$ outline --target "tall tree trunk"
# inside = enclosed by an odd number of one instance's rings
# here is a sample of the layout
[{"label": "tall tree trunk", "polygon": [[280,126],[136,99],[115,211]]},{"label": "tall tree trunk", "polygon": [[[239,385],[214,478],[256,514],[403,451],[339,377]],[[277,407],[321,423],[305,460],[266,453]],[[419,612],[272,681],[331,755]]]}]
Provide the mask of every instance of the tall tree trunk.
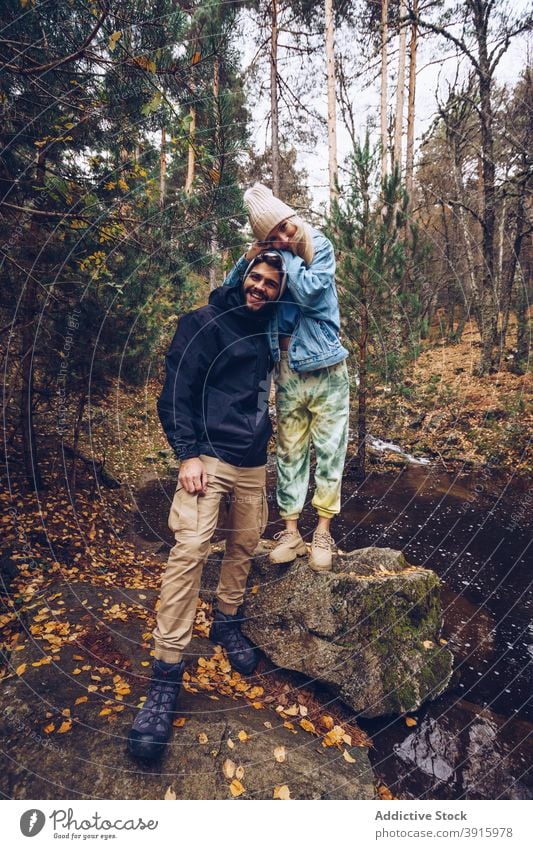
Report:
[{"label": "tall tree trunk", "polygon": [[[33,413],[34,363],[35,340],[34,335],[36,330],[35,321],[36,309],[38,305],[38,286],[33,274],[29,274],[24,283],[23,308],[22,312],[24,323],[22,331],[22,349],[26,354],[23,360],[21,375],[22,381],[21,401],[22,441],[23,458],[27,481],[30,487],[39,490],[43,488],[43,481],[40,471]],[[37,244],[37,234],[35,234],[35,244]]]},{"label": "tall tree trunk", "polygon": [[[33,413],[34,364],[35,336],[36,328],[35,319],[38,308],[38,289],[37,270],[34,264],[32,270],[23,282],[24,292],[22,299],[23,308],[22,313],[23,322],[21,344],[24,355],[21,373],[22,383],[21,396],[22,442],[23,458],[26,476],[29,486],[37,491],[43,489],[44,485],[40,469]],[[36,185],[40,187],[44,185],[45,165],[45,153],[41,151],[37,154],[36,171]],[[31,226],[32,239],[31,244],[37,256],[40,241],[39,234],[39,225],[34,217]]]},{"label": "tall tree trunk", "polygon": [[82,389],[78,402],[77,412],[73,437],[73,446],[72,463],[69,488],[69,494],[71,503],[75,503],[77,482],[77,456],[82,420],[87,398],[86,391]]},{"label": "tall tree trunk", "polygon": [[[212,92],[214,104],[215,124],[215,135],[217,151],[219,150],[220,138],[220,112],[219,107],[220,85],[220,58],[217,54],[214,59]],[[209,276],[210,292],[217,288],[217,276],[216,257],[218,253],[217,224],[214,216],[211,226],[210,243],[210,248],[211,260],[209,270]]]},{"label": "tall tree trunk", "polygon": [[388,78],[388,0],[382,0],[381,7],[381,87],[380,110],[381,159],[381,175],[382,181],[388,172]]},{"label": "tall tree trunk", "polygon": [[515,311],[517,320],[516,363],[516,370],[523,373],[527,367],[529,358],[531,343],[531,326],[528,320],[531,270],[529,266],[524,267],[524,274],[520,276],[516,298],[515,307]]},{"label": "tall tree trunk", "polygon": [[328,130],[328,160],[330,201],[337,196],[337,180],[338,176],[337,155],[336,110],[336,84],[334,34],[333,0],[325,0],[325,40],[327,75]]},{"label": "tall tree trunk", "polygon": [[461,166],[462,166],[457,141],[455,139],[453,150],[453,174],[457,198],[458,202],[457,207],[457,214],[464,243],[466,258],[468,279],[472,302],[473,312],[481,333],[481,320],[480,316],[481,308],[481,295],[476,277],[476,272],[471,242],[471,236],[467,225],[464,207],[459,203],[464,200],[465,194]]},{"label": "tall tree trunk", "polygon": [[166,129],[163,125],[161,129],[160,156],[159,192],[159,205],[162,210],[165,206],[166,194],[166,180],[167,170],[166,147]]},{"label": "tall tree trunk", "polygon": [[499,343],[501,356],[505,347],[513,288],[520,256],[524,234],[525,214],[525,187],[521,187],[518,194],[516,217],[516,229],[514,241],[507,274],[502,280],[501,293],[501,300],[502,322]]},{"label": "tall tree trunk", "polygon": [[[403,121],[405,90],[406,41],[406,28],[405,23],[400,23],[399,40],[398,71],[395,118],[394,145],[394,166],[398,166],[400,173],[402,168],[402,147]],[[400,0],[400,21],[407,16],[407,4],[406,0]]]},{"label": "tall tree trunk", "polygon": [[493,135],[492,86],[493,79],[488,54],[488,16],[485,2],[473,2],[472,6],[478,51],[478,72],[480,107],[482,192],[483,203],[482,210],[483,229],[482,238],[483,266],[481,316],[481,356],[476,371],[478,375],[486,375],[491,370],[493,355],[497,334],[497,302],[494,290],[494,244],[495,222],[495,172]]},{"label": "tall tree trunk", "polygon": [[[418,30],[416,20],[414,20],[411,25],[410,41],[409,46],[409,72],[408,95],[407,132],[406,157],[406,190],[409,197],[410,204],[412,203],[414,168],[414,138],[415,116],[416,83],[417,50],[418,42]],[[413,14],[416,16],[418,12],[418,0],[413,0]]]},{"label": "tall tree trunk", "polygon": [[190,106],[190,111],[189,135],[188,154],[188,163],[185,187],[185,193],[189,195],[191,194],[195,175],[195,165],[196,159],[195,150],[196,120],[196,110],[194,106]]},{"label": "tall tree trunk", "polygon": [[356,475],[359,480],[364,480],[366,472],[366,412],[367,390],[367,354],[368,332],[368,310],[366,298],[366,287],[361,283],[361,301],[359,313],[360,325],[359,352],[358,422],[358,445],[356,459]]},{"label": "tall tree trunk", "polygon": [[280,166],[279,143],[279,121],[278,98],[277,72],[278,52],[278,21],[277,0],[272,0],[271,13],[271,52],[270,59],[271,131],[271,151],[272,189],[275,196],[279,197],[280,191]]},{"label": "tall tree trunk", "polygon": [[447,337],[450,341],[453,337],[454,325],[454,309],[455,307],[453,294],[453,290],[451,283],[454,266],[452,247],[447,218],[446,214],[447,210],[447,205],[441,198],[440,203],[445,249],[445,254],[447,269],[446,277],[447,299],[446,309],[447,319]]}]

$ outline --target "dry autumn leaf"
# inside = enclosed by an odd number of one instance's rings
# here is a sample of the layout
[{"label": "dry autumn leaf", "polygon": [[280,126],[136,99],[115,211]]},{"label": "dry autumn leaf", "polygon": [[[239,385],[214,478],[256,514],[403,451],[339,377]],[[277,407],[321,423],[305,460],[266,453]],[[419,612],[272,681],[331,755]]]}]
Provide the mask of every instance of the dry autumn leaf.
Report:
[{"label": "dry autumn leaf", "polygon": [[291,796],[290,795],[290,788],[286,785],[279,786],[274,786],[273,798],[283,800],[290,800]]},{"label": "dry autumn leaf", "polygon": [[392,800],[395,798],[387,786],[383,784],[379,784],[377,788],[377,792],[380,799],[387,800]]},{"label": "dry autumn leaf", "polygon": [[168,786],[166,791],[164,795],[164,800],[176,800],[177,798],[176,794],[172,787]]},{"label": "dry autumn leaf", "polygon": [[15,673],[18,677],[19,676],[23,675],[26,670],[27,666],[27,664],[26,663],[22,663],[16,668]]},{"label": "dry autumn leaf", "polygon": [[201,732],[198,736],[198,742],[202,745],[207,743],[208,739],[207,735],[203,732]]},{"label": "dry autumn leaf", "polygon": [[66,733],[71,730],[72,726],[72,720],[66,720],[61,723],[61,724],[57,731],[58,734],[61,734]]},{"label": "dry autumn leaf", "polygon": [[306,719],[301,719],[299,724],[302,729],[308,732],[314,732],[315,728],[314,724],[310,721]]},{"label": "dry autumn leaf", "polygon": [[235,772],[235,777],[240,781],[244,777],[244,773],[245,771],[243,766],[238,766]]},{"label": "dry autumn leaf", "polygon": [[410,717],[406,717],[405,719],[405,723],[408,727],[412,727],[417,725],[417,720],[414,718]]},{"label": "dry autumn leaf", "polygon": [[223,764],[222,770],[225,777],[229,780],[233,779],[235,775],[235,771],[236,767],[235,763],[230,759],[226,759]]},{"label": "dry autumn leaf", "polygon": [[277,762],[280,763],[284,762],[286,758],[286,750],[284,746],[279,746],[274,749],[274,757]]},{"label": "dry autumn leaf", "polygon": [[86,696],[79,696],[75,701],[75,706],[86,702],[88,701],[88,697]]},{"label": "dry autumn leaf", "polygon": [[241,742],[245,742],[249,740],[250,739],[248,734],[244,730],[240,730],[238,734],[238,738]]},{"label": "dry autumn leaf", "polygon": [[233,797],[237,797],[241,795],[245,792],[245,788],[238,779],[233,779],[230,785],[230,791]]},{"label": "dry autumn leaf", "polygon": [[355,763],[356,761],[347,750],[343,750],[343,759],[349,763]]}]

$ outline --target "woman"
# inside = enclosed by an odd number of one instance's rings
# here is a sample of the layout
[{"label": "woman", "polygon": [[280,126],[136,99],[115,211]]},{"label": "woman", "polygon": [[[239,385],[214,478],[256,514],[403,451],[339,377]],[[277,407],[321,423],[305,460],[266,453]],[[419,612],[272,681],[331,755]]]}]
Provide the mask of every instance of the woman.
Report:
[{"label": "woman", "polygon": [[339,340],[340,321],[335,280],[335,257],[330,241],[303,221],[292,208],[273,195],[270,189],[258,183],[244,193],[244,199],[255,241],[226,278],[225,285],[238,285],[249,261],[266,247],[282,251],[287,270],[287,288],[272,322],[271,345],[274,359],[280,363],[276,381],[277,435],[277,498],[280,513],[286,528],[276,536],[277,544],[269,554],[273,563],[287,563],[308,552],[298,529],[298,520],[304,505],[309,481],[311,441],[316,453],[315,487],[312,503],[317,512],[317,525],[312,540],[309,564],[316,571],[330,571],[335,545],[330,533],[331,518],[340,512],[340,492],[347,444],[349,403],[349,384],[345,360],[348,353]]}]

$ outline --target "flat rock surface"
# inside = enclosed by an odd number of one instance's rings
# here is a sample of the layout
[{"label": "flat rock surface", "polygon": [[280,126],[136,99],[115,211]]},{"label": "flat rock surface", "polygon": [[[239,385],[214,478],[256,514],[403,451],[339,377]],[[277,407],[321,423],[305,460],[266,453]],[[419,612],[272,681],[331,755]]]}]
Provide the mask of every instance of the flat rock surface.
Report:
[{"label": "flat rock surface", "polygon": [[374,796],[374,780],[366,748],[343,744],[324,746],[322,738],[301,728],[296,720],[288,728],[273,707],[253,705],[247,700],[222,694],[208,681],[204,688],[193,679],[199,657],[209,660],[217,650],[205,637],[194,638],[187,658],[191,679],[180,695],[178,709],[179,724],[161,762],[143,768],[127,755],[124,744],[140,698],[145,692],[150,663],[152,612],[157,595],[154,591],[101,587],[71,583],[49,588],[35,606],[37,622],[29,620],[19,642],[20,649],[10,655],[11,673],[0,689],[0,718],[5,766],[0,777],[0,793],[7,799],[162,799],[167,792],[179,799],[272,799],[276,793],[295,799],[368,799]]}]

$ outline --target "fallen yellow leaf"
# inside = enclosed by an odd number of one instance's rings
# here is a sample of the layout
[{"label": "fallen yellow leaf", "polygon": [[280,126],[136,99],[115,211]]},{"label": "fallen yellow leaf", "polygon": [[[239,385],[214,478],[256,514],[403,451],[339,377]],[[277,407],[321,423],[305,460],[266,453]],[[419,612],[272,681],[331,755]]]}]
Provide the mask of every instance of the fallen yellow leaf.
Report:
[{"label": "fallen yellow leaf", "polygon": [[244,730],[240,730],[238,734],[238,738],[241,742],[245,742],[249,739],[250,739],[248,734]]},{"label": "fallen yellow leaf", "polygon": [[408,727],[412,727],[417,725],[417,720],[411,717],[406,717],[405,719],[405,723]]},{"label": "fallen yellow leaf", "polygon": [[222,767],[224,776],[229,780],[233,779],[235,772],[236,766],[234,762],[230,759],[226,759]]},{"label": "fallen yellow leaf", "polygon": [[236,779],[240,781],[244,777],[244,773],[245,771],[243,766],[238,766],[235,772],[235,775]]},{"label": "fallen yellow leaf", "polygon": [[279,746],[274,749],[274,757],[277,762],[280,763],[284,762],[286,758],[286,750],[284,746]]},{"label": "fallen yellow leaf", "polygon": [[173,727],[179,728],[184,727],[186,720],[185,718],[177,718],[172,722]]},{"label": "fallen yellow leaf", "polygon": [[72,720],[67,720],[63,721],[58,729],[57,733],[62,734],[68,732],[72,727]]},{"label": "fallen yellow leaf", "polygon": [[301,719],[299,724],[303,729],[304,730],[308,732],[314,732],[315,728],[314,724],[310,721],[306,719]]},{"label": "fallen yellow leaf", "polygon": [[172,787],[168,786],[166,791],[164,795],[164,800],[176,800],[177,798],[176,794]]},{"label": "fallen yellow leaf", "polygon": [[15,671],[17,676],[19,676],[23,675],[26,670],[27,666],[27,664],[26,663],[22,663],[17,667]]},{"label": "fallen yellow leaf", "polygon": [[349,763],[355,763],[356,761],[347,750],[343,750],[343,759]]},{"label": "fallen yellow leaf", "polygon": [[75,706],[86,702],[88,701],[88,697],[86,696],[81,696],[76,699],[74,705],[75,703]]},{"label": "fallen yellow leaf", "polygon": [[208,742],[208,738],[206,734],[203,732],[201,732],[198,736],[198,742],[201,744],[205,744]]},{"label": "fallen yellow leaf", "polygon": [[274,799],[287,800],[291,799],[290,792],[290,788],[286,785],[282,785],[280,786],[275,786],[273,796]]},{"label": "fallen yellow leaf", "polygon": [[238,779],[233,779],[230,785],[230,791],[233,797],[237,797],[241,795],[245,792],[245,788]]},{"label": "fallen yellow leaf", "polygon": [[49,734],[55,730],[55,724],[53,723],[48,723],[43,729],[44,733]]}]

